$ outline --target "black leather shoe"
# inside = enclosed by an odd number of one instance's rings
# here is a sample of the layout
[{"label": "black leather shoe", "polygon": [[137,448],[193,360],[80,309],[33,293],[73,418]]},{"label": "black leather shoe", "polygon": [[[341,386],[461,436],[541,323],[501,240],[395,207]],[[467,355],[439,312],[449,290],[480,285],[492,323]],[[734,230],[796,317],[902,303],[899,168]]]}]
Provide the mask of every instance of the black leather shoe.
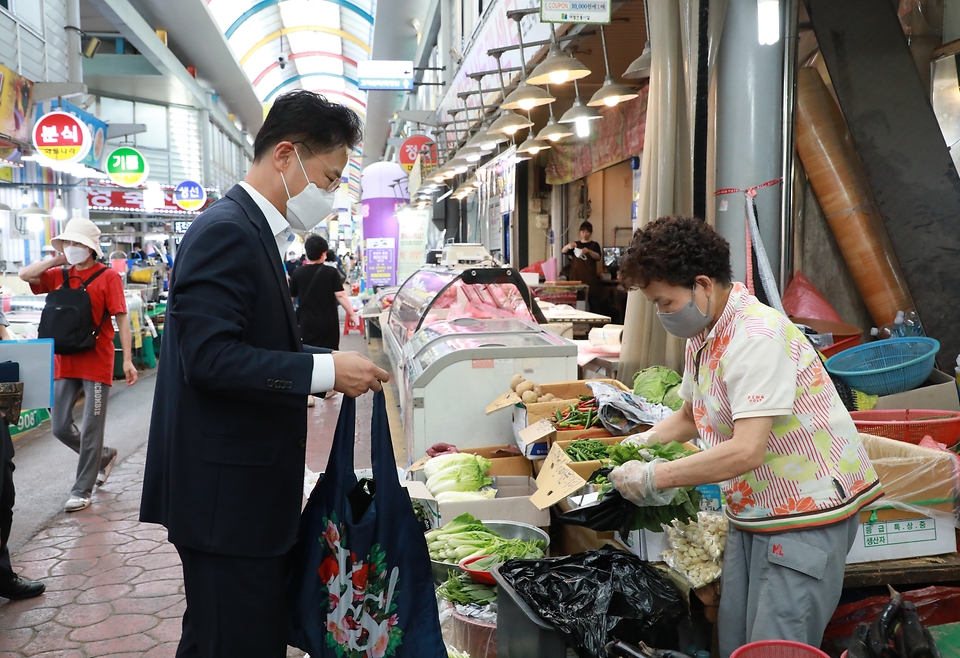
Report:
[{"label": "black leather shoe", "polygon": [[12,580],[0,586],[0,596],[12,600],[19,600],[33,598],[43,594],[45,590],[45,585],[40,581],[35,581],[15,576]]}]

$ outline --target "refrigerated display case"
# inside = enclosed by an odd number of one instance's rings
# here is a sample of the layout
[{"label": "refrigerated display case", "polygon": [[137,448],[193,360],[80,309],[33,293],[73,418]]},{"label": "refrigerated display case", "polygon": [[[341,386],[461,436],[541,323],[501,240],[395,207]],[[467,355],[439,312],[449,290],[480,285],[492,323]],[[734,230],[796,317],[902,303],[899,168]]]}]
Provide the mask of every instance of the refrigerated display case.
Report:
[{"label": "refrigerated display case", "polygon": [[461,267],[426,266],[408,278],[402,285],[396,295],[383,323],[384,340],[388,356],[398,381],[402,380],[404,361],[403,346],[424,327],[439,322],[465,318],[485,320],[500,319],[515,319],[546,323],[545,319],[518,271],[513,268]]},{"label": "refrigerated display case", "polygon": [[531,320],[458,318],[425,326],[405,344],[403,376],[399,381],[402,415],[406,438],[408,462],[421,458],[429,446],[439,442],[452,443],[461,449],[513,443],[514,437],[511,414],[499,413],[487,415],[484,408],[507,389],[514,374],[521,374],[529,380],[544,383],[574,380],[577,375],[577,349],[575,344],[547,331]]}]

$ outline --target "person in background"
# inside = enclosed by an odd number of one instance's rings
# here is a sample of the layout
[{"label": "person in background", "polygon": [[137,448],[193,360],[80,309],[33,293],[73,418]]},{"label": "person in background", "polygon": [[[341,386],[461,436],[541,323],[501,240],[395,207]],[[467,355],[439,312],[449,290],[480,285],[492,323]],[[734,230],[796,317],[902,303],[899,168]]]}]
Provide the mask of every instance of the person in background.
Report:
[{"label": "person in background", "polygon": [[307,264],[296,271],[290,281],[290,292],[293,299],[298,300],[297,315],[303,344],[338,351],[341,333],[337,305],[342,306],[349,321],[358,322],[355,311],[343,286],[344,279],[335,266],[330,266],[329,259],[332,250],[328,250],[328,243],[322,236],[310,235],[305,244]]},{"label": "person in background", "polygon": [[138,258],[144,261],[148,258],[146,253],[143,249],[141,243],[135,243],[133,246],[133,250],[131,253],[131,258]]},{"label": "person in background", "polygon": [[597,242],[592,240],[593,225],[585,220],[579,227],[580,240],[571,242],[562,247],[561,252],[571,256],[568,278],[569,281],[579,281],[589,286],[593,286],[597,281],[597,263],[601,258],[601,247]]},{"label": "person in background", "polygon": [[855,426],[817,354],[802,332],[782,313],[759,302],[742,283],[732,283],[729,243],[704,221],[687,217],[661,217],[635,233],[631,246],[621,261],[620,277],[626,290],[637,289],[653,304],[666,331],[686,341],[683,379],[679,392],[683,407],[645,433],[626,438],[624,442],[645,445],[702,438],[710,449],[675,461],[631,461],[614,469],[608,478],[622,495],[640,507],[669,504],[679,488],[723,482],[729,528],[724,557],[718,628],[720,655],[724,658],[746,643],[772,639],[793,641],[817,647],[841,596],[846,556],[857,535],[860,510],[883,495],[882,486]]},{"label": "person in background", "polygon": [[293,275],[294,271],[302,265],[302,260],[295,250],[290,250],[287,254],[287,258],[284,264],[285,270],[288,277]]},{"label": "person in background", "polygon": [[328,249],[326,253],[326,258],[324,262],[325,265],[335,268],[340,274],[343,281],[347,278],[340,262],[340,260],[334,249]]},{"label": "person in background", "polygon": [[296,541],[300,519],[307,433],[307,395],[333,390],[355,397],[381,388],[390,375],[360,354],[303,346],[283,265],[292,237],[310,231],[333,211],[333,197],[351,152],[362,139],[362,123],[354,111],[309,90],[296,90],[276,97],[254,141],[254,160],[246,177],[194,220],[182,239],[173,271],[144,470],[140,521],[164,525],[181,558],[186,604],[177,658],[283,658],[286,654],[288,553]]},{"label": "person in background", "polygon": [[[78,511],[90,506],[93,487],[102,485],[108,478],[117,459],[117,450],[104,446],[104,432],[110,387],[113,381],[114,363],[114,329],[111,317],[116,318],[123,356],[123,370],[126,383],[129,387],[137,382],[138,373],[132,361],[131,334],[122,280],[116,271],[96,261],[103,256],[99,243],[100,231],[93,222],[84,218],[73,218],[67,224],[63,232],[50,241],[60,254],[52,259],[30,264],[19,271],[20,278],[29,283],[34,294],[43,294],[59,288],[64,282],[64,268],[68,267],[69,287],[79,287],[78,279],[86,284],[91,300],[93,318],[99,329],[94,348],[88,351],[55,357],[54,402],[52,412],[52,431],[56,438],[79,455],[77,477],[64,508],[68,513]],[[81,395],[85,396],[82,425],[78,430],[73,416],[74,408]]]},{"label": "person in background", "polygon": [[[15,499],[15,488],[13,478],[15,467],[13,460],[14,448],[8,423],[4,418],[0,418],[0,597],[15,600],[27,599],[41,595],[45,590],[45,585],[41,582],[22,578],[13,571],[8,545],[11,532]],[[0,340],[12,340],[8,328],[9,323],[4,314],[0,311]]]}]

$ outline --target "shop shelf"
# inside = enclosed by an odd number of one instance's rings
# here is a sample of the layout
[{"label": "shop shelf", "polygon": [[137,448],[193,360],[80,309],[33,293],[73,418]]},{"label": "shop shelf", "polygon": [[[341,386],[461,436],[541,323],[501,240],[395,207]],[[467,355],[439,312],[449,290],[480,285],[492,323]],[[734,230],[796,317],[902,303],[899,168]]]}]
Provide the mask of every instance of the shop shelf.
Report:
[{"label": "shop shelf", "polygon": [[850,387],[868,394],[884,396],[899,393],[917,388],[928,378],[935,365],[935,357],[941,346],[936,339],[921,337],[911,337],[882,340],[849,349],[829,358],[826,363],[826,368],[831,375],[839,377]]},{"label": "shop shelf", "polygon": [[917,444],[926,436],[949,447],[955,445],[960,439],[960,413],[940,410],[914,409],[902,410],[851,411],[851,415],[859,432]]}]

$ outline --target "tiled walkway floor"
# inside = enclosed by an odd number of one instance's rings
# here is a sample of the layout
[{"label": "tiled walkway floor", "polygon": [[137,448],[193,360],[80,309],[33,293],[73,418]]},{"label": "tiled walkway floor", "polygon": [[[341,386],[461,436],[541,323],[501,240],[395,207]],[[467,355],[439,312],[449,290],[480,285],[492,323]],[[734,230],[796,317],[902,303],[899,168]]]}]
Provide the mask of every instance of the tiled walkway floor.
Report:
[{"label": "tiled walkway floor", "polygon": [[[0,658],[87,658],[97,656],[113,658],[173,658],[180,635],[184,602],[181,565],[174,546],[167,542],[165,528],[137,522],[146,449],[144,445],[116,467],[107,483],[94,492],[92,506],[72,514],[62,513],[12,555],[14,568],[27,578],[43,580],[47,593],[32,600],[0,602]],[[319,400],[311,410],[306,461],[312,470],[321,472],[326,464],[342,397],[336,396],[329,400]],[[357,468],[369,467],[369,431],[372,396],[366,395],[358,400]],[[366,351],[358,336],[345,348]],[[290,648],[287,656],[302,656],[303,652]]]}]

